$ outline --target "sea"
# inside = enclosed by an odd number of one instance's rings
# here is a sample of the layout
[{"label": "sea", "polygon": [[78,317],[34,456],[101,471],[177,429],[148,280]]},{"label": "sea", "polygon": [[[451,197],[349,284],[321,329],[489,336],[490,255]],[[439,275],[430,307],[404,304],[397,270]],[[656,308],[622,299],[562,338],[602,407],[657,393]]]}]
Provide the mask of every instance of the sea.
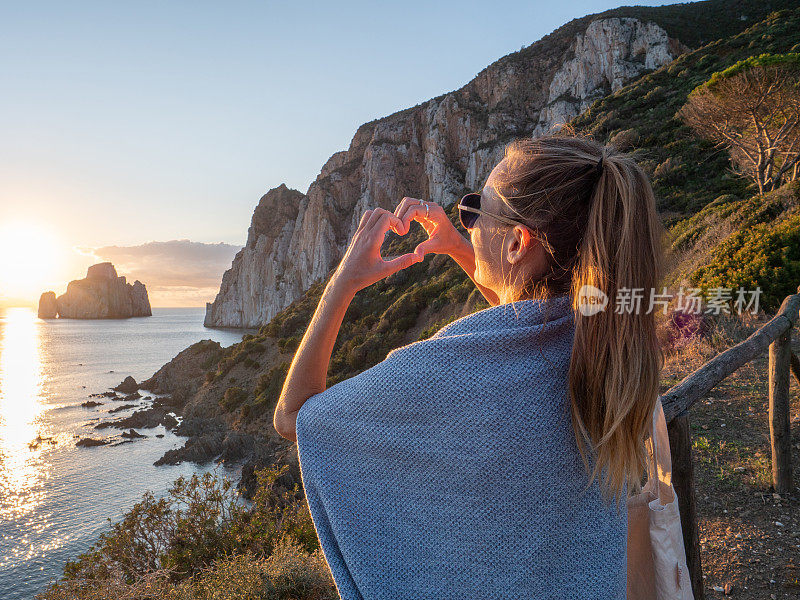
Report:
[{"label": "sea", "polygon": [[[65,563],[87,549],[149,490],[161,497],[177,477],[214,468],[221,475],[233,478],[239,474],[212,465],[201,467],[191,464],[157,467],[152,464],[168,450],[182,445],[185,440],[162,428],[137,430],[148,437],[120,445],[77,447],[75,442],[84,437],[121,439],[117,429],[93,430],[97,422],[131,414],[135,408],[111,415],[107,411],[123,404],[108,398],[89,398],[119,384],[129,374],[139,382],[147,378],[187,346],[207,338],[228,346],[238,342],[247,331],[210,329],[203,327],[204,308],[155,308],[152,317],[112,320],[40,320],[31,308],[11,308],[0,311],[0,599],[5,600],[30,600],[61,575]],[[80,406],[90,399],[104,403],[92,409]],[[148,404],[146,396],[136,403]]]}]

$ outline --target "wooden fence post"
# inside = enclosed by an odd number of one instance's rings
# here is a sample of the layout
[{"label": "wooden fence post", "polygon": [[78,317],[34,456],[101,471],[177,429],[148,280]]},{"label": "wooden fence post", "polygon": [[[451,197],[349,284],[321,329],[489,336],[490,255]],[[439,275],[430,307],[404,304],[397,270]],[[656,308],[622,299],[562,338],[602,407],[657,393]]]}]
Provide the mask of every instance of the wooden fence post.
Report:
[{"label": "wooden fence post", "polygon": [[695,600],[705,600],[703,582],[695,499],[695,484],[692,457],[692,446],[690,432],[688,412],[683,412],[668,422],[668,431],[672,462],[672,481],[678,500],[685,551]]},{"label": "wooden fence post", "polygon": [[777,337],[769,347],[769,415],[773,484],[776,492],[780,494],[789,494],[792,489],[791,447],[789,396],[789,382],[791,358],[791,350],[790,346],[791,328],[784,333]]}]

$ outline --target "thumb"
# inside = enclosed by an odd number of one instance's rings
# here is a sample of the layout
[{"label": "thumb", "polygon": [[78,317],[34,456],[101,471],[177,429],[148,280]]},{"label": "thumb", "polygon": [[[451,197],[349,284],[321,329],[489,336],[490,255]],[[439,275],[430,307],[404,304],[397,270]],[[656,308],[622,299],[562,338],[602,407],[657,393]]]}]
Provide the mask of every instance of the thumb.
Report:
[{"label": "thumb", "polygon": [[414,253],[408,253],[385,262],[385,268],[387,272],[387,275],[409,267],[417,263],[422,261],[424,257],[422,257]]},{"label": "thumb", "polygon": [[416,246],[414,253],[420,256],[420,260],[424,259],[426,253],[431,252],[435,252],[436,248],[438,244],[438,240],[434,238],[429,238]]}]

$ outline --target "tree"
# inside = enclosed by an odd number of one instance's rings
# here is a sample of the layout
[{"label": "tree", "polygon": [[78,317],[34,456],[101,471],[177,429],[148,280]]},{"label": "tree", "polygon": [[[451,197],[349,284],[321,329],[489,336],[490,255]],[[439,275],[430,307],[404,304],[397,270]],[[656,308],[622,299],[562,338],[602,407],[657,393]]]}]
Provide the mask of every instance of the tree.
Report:
[{"label": "tree", "polygon": [[728,147],[736,172],[755,181],[761,194],[772,190],[800,177],[800,53],[773,55],[766,53],[737,62],[723,71],[714,73],[710,79],[690,92],[686,103],[676,114],[700,136],[717,142],[717,147]]}]

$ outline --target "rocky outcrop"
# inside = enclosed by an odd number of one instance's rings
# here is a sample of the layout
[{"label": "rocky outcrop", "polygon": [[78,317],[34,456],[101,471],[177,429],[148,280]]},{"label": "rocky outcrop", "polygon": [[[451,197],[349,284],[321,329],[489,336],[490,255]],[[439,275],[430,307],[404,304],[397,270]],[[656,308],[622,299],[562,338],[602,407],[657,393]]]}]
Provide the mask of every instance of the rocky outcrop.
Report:
[{"label": "rocky outcrop", "polygon": [[131,394],[137,391],[139,387],[135,379],[131,376],[127,376],[120,384],[113,388],[114,391],[121,392],[125,394]]},{"label": "rocky outcrop", "polygon": [[174,407],[181,407],[187,399],[194,395],[204,382],[206,374],[212,366],[216,365],[223,353],[221,345],[217,342],[207,339],[196,343],[183,350],[148,379],[143,382],[137,387],[158,394],[170,394],[169,400],[160,399],[161,403]]},{"label": "rocky outcrop", "polygon": [[[295,232],[295,222],[305,198],[299,191],[291,190],[282,184],[262,197],[254,212],[248,232],[247,244],[236,254],[231,268],[224,273],[219,294],[213,304],[208,304],[205,319],[205,326],[250,327],[268,321],[274,314],[274,306],[290,303],[303,290],[299,289],[302,283],[284,277],[287,266],[283,261],[276,261],[274,257],[287,257]],[[263,294],[265,284],[271,290],[271,294]]]},{"label": "rocky outcrop", "polygon": [[94,429],[120,428],[118,429],[141,428],[154,428],[161,424],[167,429],[172,429],[178,426],[178,421],[170,412],[163,408],[159,407],[150,407],[135,412],[128,417],[113,421],[103,421],[94,425]]},{"label": "rocky outcrop", "polygon": [[565,123],[581,113],[597,99],[618,90],[645,70],[653,70],[669,62],[685,49],[677,40],[670,39],[665,30],[652,22],[645,23],[635,18],[611,18],[594,21],[588,26],[584,34],[578,34],[571,52],[572,56],[555,74],[550,82],[548,101],[541,111],[533,136],[545,135],[555,123]]},{"label": "rocky outcrop", "polygon": [[56,296],[54,292],[50,291],[41,294],[38,307],[38,317],[41,319],[53,319],[57,317],[58,310],[57,307]]},{"label": "rocky outcrop", "polygon": [[76,442],[76,447],[93,447],[105,445],[109,444],[111,440],[105,439],[83,438]]},{"label": "rocky outcrop", "polygon": [[[110,262],[90,266],[85,279],[70,281],[64,294],[55,299],[55,308],[59,318],[94,319],[139,317],[152,315],[151,309],[145,285],[138,280],[132,285],[127,282],[125,276],[118,276],[114,267]],[[40,299],[39,313],[51,316],[41,318],[54,318],[50,295],[55,296],[54,292],[45,292]]]},{"label": "rocky outcrop", "polygon": [[589,104],[646,72],[669,62],[686,49],[680,41],[670,38],[661,26],[634,18],[584,18],[570,23],[532,45],[493,63],[461,89],[359,127],[347,149],[331,156],[305,194],[282,185],[263,196],[253,216],[246,246],[239,252],[224,277],[215,301],[207,305],[205,325],[225,327],[259,327],[305,292],[314,282],[326,276],[343,254],[364,210],[379,206],[393,211],[404,195],[426,199],[448,206],[467,191],[478,189],[503,154],[506,143],[513,138],[550,132],[585,109]]},{"label": "rocky outcrop", "polygon": [[203,464],[215,459],[219,462],[235,462],[253,454],[258,443],[254,436],[234,430],[229,430],[221,424],[199,419],[186,419],[176,430],[177,435],[189,436],[183,447],[168,450],[154,465],[175,464],[186,461]]}]

